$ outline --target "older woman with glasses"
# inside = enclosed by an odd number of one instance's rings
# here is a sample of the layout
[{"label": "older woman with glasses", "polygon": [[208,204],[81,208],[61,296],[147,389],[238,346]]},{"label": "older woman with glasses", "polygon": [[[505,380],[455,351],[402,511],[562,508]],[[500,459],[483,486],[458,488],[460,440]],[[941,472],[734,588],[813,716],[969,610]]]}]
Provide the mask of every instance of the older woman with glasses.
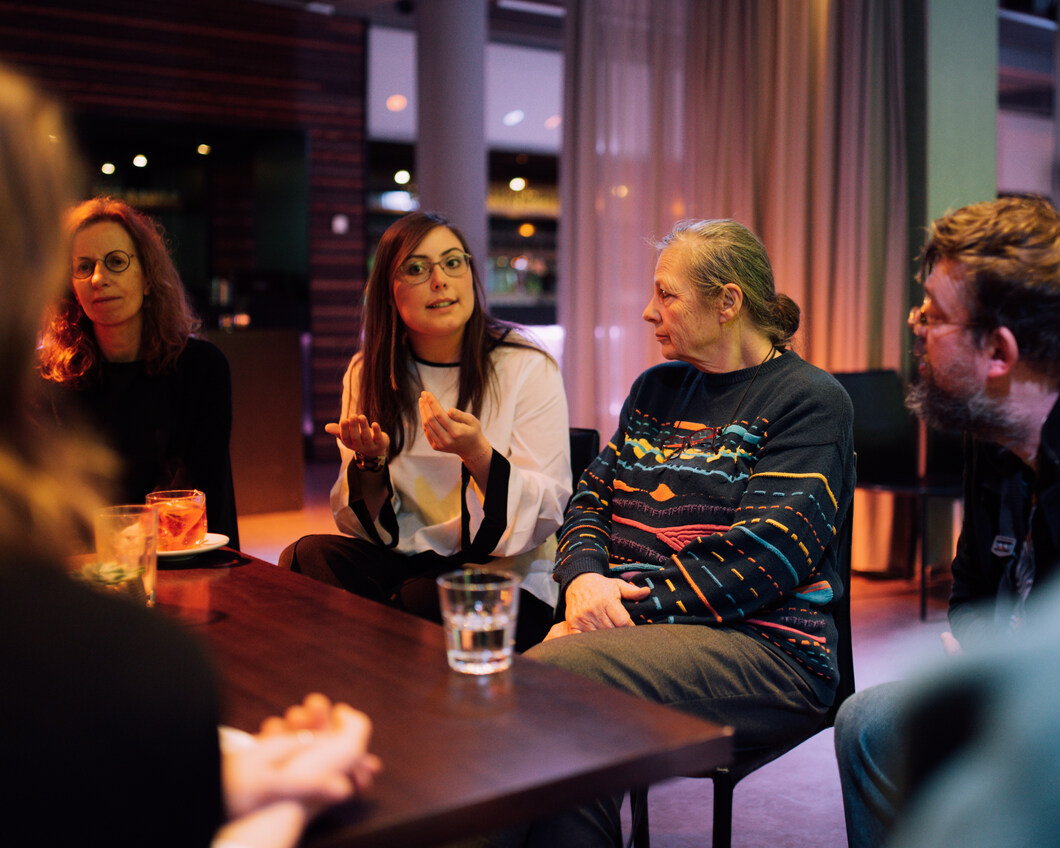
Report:
[{"label": "older woman with glasses", "polygon": [[[806,362],[789,348],[801,313],[792,299],[775,291],[771,265],[761,241],[743,226],[725,219],[680,222],[660,246],[650,300],[643,314],[668,362],[649,369],[636,380],[621,411],[615,435],[582,477],[565,515],[555,572],[565,603],[565,618],[527,655],[733,728],[738,751],[768,747],[818,727],[833,700],[839,675],[832,607],[845,590],[838,569],[839,530],[851,503],[855,483],[851,401],[833,377]],[[620,846],[619,795],[496,837],[499,844]]]},{"label": "older woman with glasses", "polygon": [[41,373],[51,384],[52,413],[64,425],[76,417],[85,418],[123,459],[123,473],[117,499],[140,503],[151,490],[199,489],[205,492],[209,530],[227,535],[235,548],[239,543],[229,450],[232,414],[230,372],[224,355],[213,345],[192,335],[198,324],[156,222],[119,200],[102,197],[80,203],[69,212],[67,225],[72,237],[70,282],[44,329],[41,350]]},{"label": "older woman with glasses", "polygon": [[571,489],[567,405],[557,363],[516,328],[490,316],[468,245],[458,229],[439,216],[417,212],[401,217],[382,235],[366,287],[362,345],[345,372],[340,419],[326,429],[338,438],[343,465],[330,497],[337,525],[346,535],[307,535],[284,551],[279,564],[356,593],[432,618],[438,617],[434,576],[466,563],[513,570],[524,577],[517,643],[525,645],[545,634],[557,593],[550,575],[557,531]]}]

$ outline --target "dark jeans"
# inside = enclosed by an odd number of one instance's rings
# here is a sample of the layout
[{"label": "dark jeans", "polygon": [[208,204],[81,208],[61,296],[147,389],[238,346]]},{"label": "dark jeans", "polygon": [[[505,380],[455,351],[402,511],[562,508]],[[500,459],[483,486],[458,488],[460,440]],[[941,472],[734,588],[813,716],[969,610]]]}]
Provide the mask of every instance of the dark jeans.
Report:
[{"label": "dark jeans", "polygon": [[[281,553],[279,565],[327,584],[341,588],[363,597],[404,610],[419,617],[440,623],[441,617],[435,580],[438,575],[463,566],[464,562],[429,551],[410,555],[379,547],[365,540],[333,533],[304,536]],[[520,594],[515,647],[519,653],[542,641],[553,621],[554,608],[522,589]],[[488,560],[480,565],[488,567]]]}]

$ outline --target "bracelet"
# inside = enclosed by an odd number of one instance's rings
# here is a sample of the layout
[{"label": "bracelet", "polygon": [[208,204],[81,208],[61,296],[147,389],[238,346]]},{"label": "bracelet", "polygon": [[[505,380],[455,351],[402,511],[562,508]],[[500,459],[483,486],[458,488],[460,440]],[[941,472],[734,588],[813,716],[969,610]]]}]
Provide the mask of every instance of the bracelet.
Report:
[{"label": "bracelet", "polygon": [[366,456],[354,451],[353,454],[353,465],[360,471],[364,471],[376,473],[382,472],[386,465],[387,460],[386,455],[370,456]]},{"label": "bracelet", "polygon": [[469,459],[464,461],[464,464],[470,468],[470,464],[476,463],[484,457],[488,456],[492,456],[493,450],[493,446],[487,443],[487,447]]}]

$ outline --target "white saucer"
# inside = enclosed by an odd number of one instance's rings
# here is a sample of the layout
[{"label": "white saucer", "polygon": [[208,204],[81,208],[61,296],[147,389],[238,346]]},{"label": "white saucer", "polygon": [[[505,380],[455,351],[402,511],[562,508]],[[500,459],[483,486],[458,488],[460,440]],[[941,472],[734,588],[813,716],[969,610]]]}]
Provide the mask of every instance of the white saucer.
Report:
[{"label": "white saucer", "polygon": [[159,550],[156,555],[160,558],[173,559],[187,558],[198,554],[215,550],[225,545],[229,542],[229,537],[223,534],[213,533],[207,533],[202,544],[190,549],[163,551]]}]

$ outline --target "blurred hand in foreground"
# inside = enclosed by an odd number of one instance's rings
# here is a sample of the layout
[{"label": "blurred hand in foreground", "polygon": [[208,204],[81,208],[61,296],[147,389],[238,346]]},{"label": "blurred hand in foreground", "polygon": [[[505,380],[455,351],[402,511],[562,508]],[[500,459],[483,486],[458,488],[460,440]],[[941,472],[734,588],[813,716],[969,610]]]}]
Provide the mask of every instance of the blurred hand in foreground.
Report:
[{"label": "blurred hand in foreground", "polygon": [[226,843],[263,848],[287,848],[296,844],[307,821],[322,809],[368,790],[382,767],[380,759],[367,751],[372,728],[368,716],[344,703],[334,704],[323,694],[309,694],[301,704],[290,707],[283,715],[266,719],[254,745],[222,755],[222,779],[229,822],[217,835],[215,847]]}]

